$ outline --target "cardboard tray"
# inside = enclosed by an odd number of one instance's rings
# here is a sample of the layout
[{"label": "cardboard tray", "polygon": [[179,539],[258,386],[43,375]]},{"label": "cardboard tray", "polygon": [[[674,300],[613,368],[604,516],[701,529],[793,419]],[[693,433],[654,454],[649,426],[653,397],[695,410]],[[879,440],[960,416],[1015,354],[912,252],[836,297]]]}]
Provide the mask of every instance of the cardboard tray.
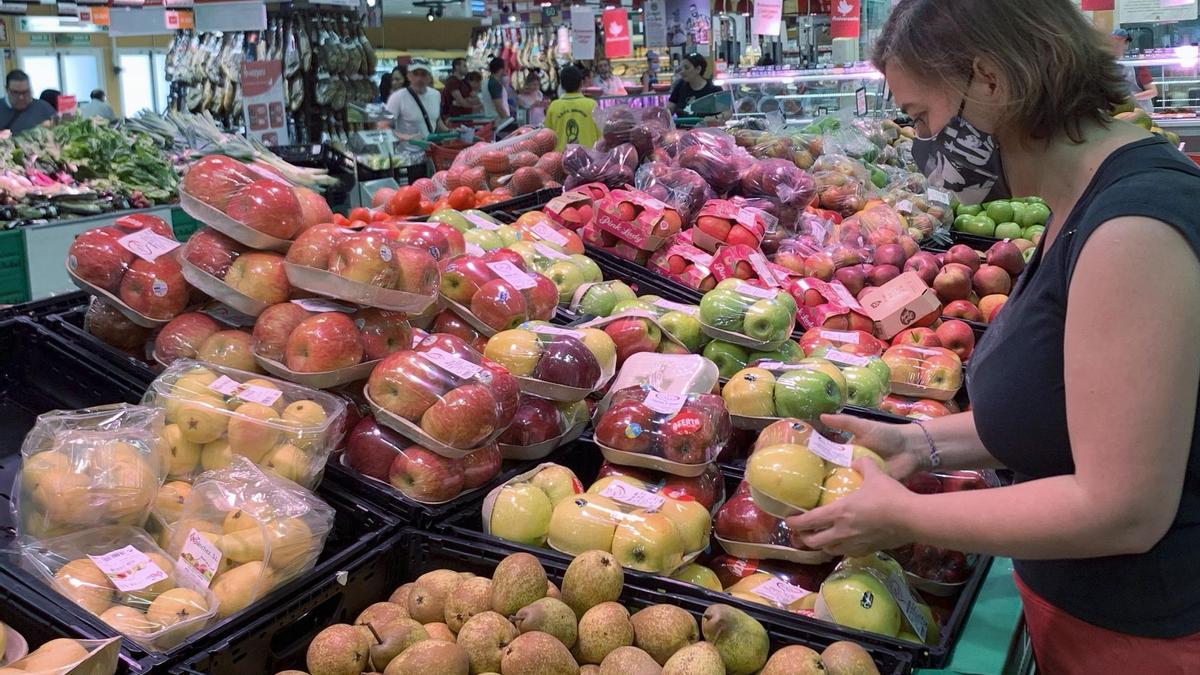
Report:
[{"label": "cardboard tray", "polygon": [[231,218],[221,211],[180,189],[179,192],[180,206],[185,213],[208,226],[251,248],[286,253],[292,244],[290,240],[281,239],[262,233]]},{"label": "cardboard tray", "polygon": [[731,555],[746,559],[772,559],[803,564],[816,565],[832,561],[836,558],[821,551],[800,550],[787,546],[740,542],[724,539],[714,534],[714,538],[721,547]]},{"label": "cardboard tray", "polygon": [[330,389],[344,384],[367,379],[376,366],[382,359],[363,362],[356,365],[330,371],[312,372],[299,372],[288,369],[284,364],[255,354],[255,360],[258,365],[269,374],[284,380],[315,389]]},{"label": "cardboard tray", "polygon": [[168,323],[171,319],[155,319],[142,314],[128,306],[115,295],[107,290],[94,285],[78,276],[64,264],[67,274],[74,285],[80,289],[103,300],[107,304],[118,310],[124,316],[136,325],[146,328],[158,328]]}]

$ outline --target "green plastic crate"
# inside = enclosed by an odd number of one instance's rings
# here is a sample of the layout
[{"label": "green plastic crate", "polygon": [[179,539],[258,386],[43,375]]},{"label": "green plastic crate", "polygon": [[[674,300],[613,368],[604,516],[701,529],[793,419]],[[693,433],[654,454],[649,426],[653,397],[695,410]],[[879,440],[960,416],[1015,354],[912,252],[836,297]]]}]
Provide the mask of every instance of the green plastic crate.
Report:
[{"label": "green plastic crate", "polygon": [[178,207],[173,207],[171,211],[171,224],[177,240],[181,242],[185,242],[198,230],[204,226],[201,222],[192,217]]},{"label": "green plastic crate", "polygon": [[15,304],[30,301],[30,290],[28,274],[28,264],[25,251],[24,231],[20,228],[0,232],[0,304]]}]

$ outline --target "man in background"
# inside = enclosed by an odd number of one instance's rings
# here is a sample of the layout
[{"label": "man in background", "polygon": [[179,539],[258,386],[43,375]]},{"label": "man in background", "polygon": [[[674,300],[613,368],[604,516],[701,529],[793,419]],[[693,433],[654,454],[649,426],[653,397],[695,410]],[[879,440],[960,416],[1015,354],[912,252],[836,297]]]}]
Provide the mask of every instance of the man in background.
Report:
[{"label": "man in background", "polygon": [[79,116],[83,118],[103,118],[110,121],[115,120],[115,114],[112,108],[106,101],[106,96],[104,91],[100,89],[96,89],[91,92],[89,101],[79,106]]},{"label": "man in background", "polygon": [[[1138,67],[1122,66],[1125,79],[1130,88],[1130,96],[1135,104],[1148,113],[1152,113],[1154,108],[1153,99],[1159,96],[1159,92],[1148,67]],[[1132,35],[1125,28],[1117,28],[1112,34],[1113,54],[1119,60],[1125,58],[1132,42]]]},{"label": "man in background", "polygon": [[42,124],[55,118],[57,110],[46,102],[33,97],[29,76],[23,70],[11,70],[6,77],[6,96],[0,104],[0,130],[8,130],[15,134]]},{"label": "man in background", "polygon": [[467,64],[465,58],[455,58],[452,62],[452,71],[450,75],[444,82],[441,105],[443,113],[447,119],[459,116],[472,114],[477,102],[472,100],[471,86],[467,80]]}]

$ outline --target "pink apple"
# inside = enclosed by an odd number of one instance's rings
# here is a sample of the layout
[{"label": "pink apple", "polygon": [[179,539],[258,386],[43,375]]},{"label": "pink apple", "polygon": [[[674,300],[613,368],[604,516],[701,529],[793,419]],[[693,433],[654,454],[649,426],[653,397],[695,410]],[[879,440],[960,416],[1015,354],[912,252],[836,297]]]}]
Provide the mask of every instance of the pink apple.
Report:
[{"label": "pink apple", "polygon": [[254,299],[267,304],[275,304],[285,302],[291,293],[291,289],[283,263],[285,259],[280,254],[260,251],[244,253],[236,259],[225,276],[224,281],[229,286]]},{"label": "pink apple", "polygon": [[943,303],[948,303],[959,300],[964,300],[969,296],[972,289],[972,277],[961,270],[965,268],[961,265],[953,264],[953,268],[948,267],[937,274],[931,285]]},{"label": "pink apple", "polygon": [[554,316],[558,300],[558,291],[553,282],[547,277],[541,274],[531,274],[537,284],[534,288],[527,291],[527,302],[531,319],[548,321]]},{"label": "pink apple", "polygon": [[938,347],[942,346],[934,330],[924,327],[916,327],[903,330],[893,338],[892,345],[911,345],[933,347]]},{"label": "pink apple", "polygon": [[187,261],[204,272],[219,279],[223,279],[236,258],[246,251],[246,247],[216,230],[205,228],[193,234],[184,246],[184,256]]},{"label": "pink apple", "polygon": [[360,309],[350,316],[358,328],[364,351],[364,360],[376,360],[398,351],[410,349],[412,344],[412,330],[404,313],[396,312],[369,307]]},{"label": "pink apple", "polygon": [[486,358],[481,358],[481,365],[490,372],[491,380],[489,387],[498,407],[498,415],[497,428],[504,428],[512,422],[519,404],[520,396],[519,382],[510,372],[501,365]]},{"label": "pink apple", "polygon": [[756,544],[771,544],[780,525],[780,521],[757,507],[748,493],[733,497],[722,506],[715,517],[714,531],[717,536],[732,541]]},{"label": "pink apple", "polygon": [[1008,272],[1003,268],[985,263],[974,273],[973,284],[975,290],[980,296],[995,295],[1008,295],[1012,288],[1011,278]]},{"label": "pink apple", "polygon": [[349,315],[341,312],[327,312],[304,319],[292,332],[287,341],[285,355],[287,367],[293,371],[310,373],[331,371],[356,365],[362,361],[364,351],[357,327]]},{"label": "pink apple", "polygon": [[829,281],[833,279],[835,272],[835,264],[831,255],[824,252],[811,255],[805,259],[804,268],[804,276],[819,278],[824,281]]},{"label": "pink apple", "polygon": [[1020,249],[1012,241],[999,241],[992,245],[987,254],[987,264],[999,267],[1014,277],[1018,276],[1025,270],[1025,261]]},{"label": "pink apple", "polygon": [[301,229],[303,215],[300,204],[295,194],[289,186],[271,179],[259,179],[237,191],[229,200],[226,211],[230,218],[262,233],[281,239],[292,239]]},{"label": "pink apple", "polygon": [[975,346],[975,334],[969,325],[959,320],[951,320],[942,322],[936,330],[936,336],[942,346],[954,352],[964,362],[968,360]]},{"label": "pink apple", "polygon": [[121,301],[139,313],[151,318],[164,320],[174,318],[187,306],[191,292],[191,288],[184,279],[179,263],[173,255],[168,254],[159,257],[153,263],[142,259],[135,259],[121,279],[119,293]]},{"label": "pink apple", "polygon": [[177,359],[195,359],[203,342],[213,334],[221,330],[221,326],[208,315],[196,312],[187,312],[176,317],[161,330],[155,340],[154,353],[156,358],[163,363],[169,365]]},{"label": "pink apple", "polygon": [[284,361],[288,339],[298,325],[314,314],[296,304],[288,302],[271,305],[257,317],[252,334],[254,339],[255,353],[265,358],[280,362]]},{"label": "pink apple", "polygon": [[462,462],[464,471],[464,489],[468,490],[483,486],[497,477],[500,473],[502,465],[502,455],[497,443],[491,443],[463,458]]},{"label": "pink apple", "polygon": [[623,364],[628,357],[637,353],[657,351],[662,341],[661,330],[655,325],[643,319],[634,317],[622,317],[604,326],[603,330],[612,338],[617,350],[618,364]]},{"label": "pink apple", "polygon": [[393,246],[391,250],[392,256],[392,263],[399,271],[394,288],[401,291],[423,295],[432,295],[437,293],[440,275],[436,258],[425,249],[408,246]]},{"label": "pink apple", "polygon": [[449,446],[460,449],[469,449],[477,446],[496,430],[500,411],[496,400],[486,385],[470,383],[460,386],[446,393],[421,416],[421,428],[431,437]]},{"label": "pink apple", "polygon": [[418,501],[433,502],[442,502],[453,498],[463,491],[465,484],[464,469],[462,460],[446,458],[418,445],[411,445],[401,451],[394,459],[389,471],[389,482],[407,496]]},{"label": "pink apple", "polygon": [[852,265],[854,266],[845,267],[838,269],[835,273],[835,279],[843,284],[851,294],[856,296],[866,285],[866,273],[862,265]]},{"label": "pink apple", "polygon": [[293,191],[300,207],[300,232],[320,224],[329,223],[332,219],[332,212],[326,199],[311,189],[301,186],[295,186]]},{"label": "pink apple", "polygon": [[288,250],[286,260],[291,263],[322,270],[328,269],[335,246],[340,242],[351,235],[353,231],[328,223],[316,225],[305,230],[299,235]]},{"label": "pink apple", "polygon": [[1008,297],[1006,294],[985,295],[979,302],[979,309],[985,323],[992,323],[1007,301]]},{"label": "pink apple", "polygon": [[396,288],[401,275],[401,270],[397,265],[393,250],[394,244],[381,235],[367,232],[361,232],[350,236],[336,244],[330,256],[328,271],[355,282],[386,288]]},{"label": "pink apple", "polygon": [[375,367],[368,381],[368,393],[376,404],[392,413],[411,421],[419,421],[424,413],[446,392],[450,390],[454,383],[450,375],[414,351],[401,351],[388,356]]},{"label": "pink apple", "polygon": [[945,254],[945,263],[958,263],[969,267],[973,273],[979,267],[981,263],[979,255],[975,249],[963,244],[956,244],[948,249]]},{"label": "pink apple", "polygon": [[875,265],[890,265],[902,270],[908,257],[902,246],[898,244],[890,243],[877,247],[874,257]]},{"label": "pink apple", "polygon": [[433,349],[437,349],[456,356],[477,365],[482,363],[482,357],[467,341],[460,337],[452,334],[435,333],[427,336],[413,348],[415,352],[425,353]]},{"label": "pink apple", "polygon": [[887,264],[876,264],[871,267],[867,274],[868,282],[871,286],[878,287],[899,276],[901,272],[899,268],[893,265]]},{"label": "pink apple", "polygon": [[77,236],[69,248],[67,260],[68,267],[78,277],[110,292],[117,292],[121,284],[122,277],[135,260],[134,254],[119,244],[118,240],[123,234],[115,228],[101,227],[86,231]]},{"label": "pink apple", "polygon": [[479,288],[495,278],[495,274],[487,266],[483,259],[464,255],[442,262],[440,291],[448,299],[467,306]]},{"label": "pink apple", "polygon": [[942,316],[957,318],[977,322],[982,321],[983,317],[978,307],[966,300],[954,300],[946,305],[943,309]]},{"label": "pink apple", "polygon": [[939,269],[935,256],[931,253],[927,252],[919,252],[908,259],[904,266],[903,271],[915,271],[927,285],[931,285],[938,273]]}]

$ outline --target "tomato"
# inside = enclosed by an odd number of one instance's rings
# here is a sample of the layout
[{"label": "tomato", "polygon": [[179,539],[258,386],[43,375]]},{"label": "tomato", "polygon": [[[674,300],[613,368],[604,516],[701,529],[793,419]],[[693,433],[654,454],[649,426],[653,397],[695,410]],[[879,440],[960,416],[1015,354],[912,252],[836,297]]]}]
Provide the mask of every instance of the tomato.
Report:
[{"label": "tomato", "polygon": [[434,203],[423,199],[419,201],[417,212],[416,213],[420,215],[429,215],[433,213],[435,209]]},{"label": "tomato", "polygon": [[423,199],[421,192],[416,188],[412,186],[407,186],[398,190],[387,205],[387,211],[392,215],[404,216],[416,214]]},{"label": "tomato", "polygon": [[451,208],[457,210],[464,210],[474,208],[476,200],[475,191],[469,187],[463,186],[454,189],[449,195],[447,199],[447,205]]}]

